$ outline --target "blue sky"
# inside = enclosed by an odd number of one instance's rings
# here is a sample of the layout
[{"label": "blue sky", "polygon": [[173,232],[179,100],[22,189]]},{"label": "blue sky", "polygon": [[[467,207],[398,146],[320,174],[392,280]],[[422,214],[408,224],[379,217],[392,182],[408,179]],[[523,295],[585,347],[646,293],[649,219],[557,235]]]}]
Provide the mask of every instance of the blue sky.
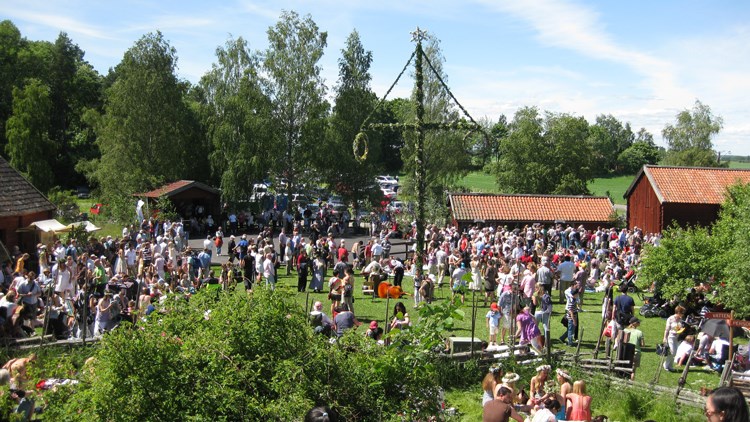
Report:
[{"label": "blue sky", "polygon": [[[510,120],[518,108],[526,106],[583,116],[593,123],[598,114],[611,114],[638,129],[645,126],[662,145],[661,131],[681,110],[691,108],[696,98],[710,106],[714,114],[724,117],[724,129],[714,140],[715,150],[750,156],[750,38],[750,3],[737,1],[600,1],[536,0],[522,1],[470,0],[370,1],[296,0],[161,1],[3,0],[0,4],[0,19],[11,19],[27,39],[54,41],[61,30],[86,52],[85,58],[102,74],[120,62],[124,52],[146,33],[160,30],[178,53],[179,76],[196,83],[215,60],[215,50],[231,36],[245,38],[253,50],[267,47],[266,30],[276,23],[282,10],[293,10],[302,15],[310,14],[321,30],[328,32],[328,47],[321,63],[329,89],[336,84],[339,54],[349,33],[357,28],[365,48],[373,52],[372,87],[381,98],[397,75],[414,48],[410,34],[418,25],[440,39],[450,88],[474,117],[495,120],[502,113]],[[408,96],[412,83],[402,81],[391,96]]]}]

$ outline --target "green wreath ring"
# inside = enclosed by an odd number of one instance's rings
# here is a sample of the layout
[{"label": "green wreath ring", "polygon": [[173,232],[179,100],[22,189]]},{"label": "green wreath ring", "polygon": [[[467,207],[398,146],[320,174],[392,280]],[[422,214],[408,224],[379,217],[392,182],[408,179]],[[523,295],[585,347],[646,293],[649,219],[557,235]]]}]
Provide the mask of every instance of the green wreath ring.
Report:
[{"label": "green wreath ring", "polygon": [[[359,132],[355,137],[353,146],[353,150],[355,158],[360,163],[365,161],[369,152],[368,141],[367,135],[363,132]],[[361,155],[360,155],[359,151],[363,143],[364,149]]]}]

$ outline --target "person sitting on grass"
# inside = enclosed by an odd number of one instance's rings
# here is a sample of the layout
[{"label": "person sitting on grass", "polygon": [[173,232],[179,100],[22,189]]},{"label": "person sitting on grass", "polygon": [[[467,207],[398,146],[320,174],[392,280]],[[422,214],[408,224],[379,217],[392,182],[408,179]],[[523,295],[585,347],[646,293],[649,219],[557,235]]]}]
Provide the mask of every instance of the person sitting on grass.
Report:
[{"label": "person sitting on grass", "polygon": [[503,373],[501,364],[497,363],[491,365],[488,372],[485,376],[482,383],[483,393],[482,406],[484,406],[495,398],[495,390],[501,385]]},{"label": "person sitting on grass", "polygon": [[690,355],[693,350],[693,345],[695,341],[695,335],[688,335],[678,346],[675,353],[674,360],[674,364],[682,366],[686,364]]}]

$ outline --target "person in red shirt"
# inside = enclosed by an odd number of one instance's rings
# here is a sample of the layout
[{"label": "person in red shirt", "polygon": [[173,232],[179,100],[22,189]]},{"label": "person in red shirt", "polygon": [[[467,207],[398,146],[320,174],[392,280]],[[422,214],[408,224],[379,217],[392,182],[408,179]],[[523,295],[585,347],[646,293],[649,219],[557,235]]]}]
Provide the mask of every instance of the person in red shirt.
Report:
[{"label": "person in red shirt", "polygon": [[337,256],[338,260],[343,262],[346,263],[348,262],[348,251],[346,247],[345,242],[344,240],[341,240],[340,245],[337,251]]}]

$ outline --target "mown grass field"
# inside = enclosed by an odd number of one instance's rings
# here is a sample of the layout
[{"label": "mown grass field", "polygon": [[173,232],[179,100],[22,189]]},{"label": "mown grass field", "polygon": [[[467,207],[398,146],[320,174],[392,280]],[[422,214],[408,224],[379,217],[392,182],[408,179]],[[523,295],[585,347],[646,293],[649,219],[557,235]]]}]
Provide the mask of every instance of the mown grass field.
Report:
[{"label": "mown grass field", "polygon": [[[626,205],[623,195],[632,182],[635,175],[628,175],[622,176],[602,178],[596,178],[589,183],[588,187],[593,196],[610,196],[615,204]],[[470,192],[495,193],[500,193],[495,180],[493,176],[489,174],[479,171],[469,173],[469,174],[459,181],[459,185],[466,187]],[[747,163],[749,169],[750,163]]]}]

